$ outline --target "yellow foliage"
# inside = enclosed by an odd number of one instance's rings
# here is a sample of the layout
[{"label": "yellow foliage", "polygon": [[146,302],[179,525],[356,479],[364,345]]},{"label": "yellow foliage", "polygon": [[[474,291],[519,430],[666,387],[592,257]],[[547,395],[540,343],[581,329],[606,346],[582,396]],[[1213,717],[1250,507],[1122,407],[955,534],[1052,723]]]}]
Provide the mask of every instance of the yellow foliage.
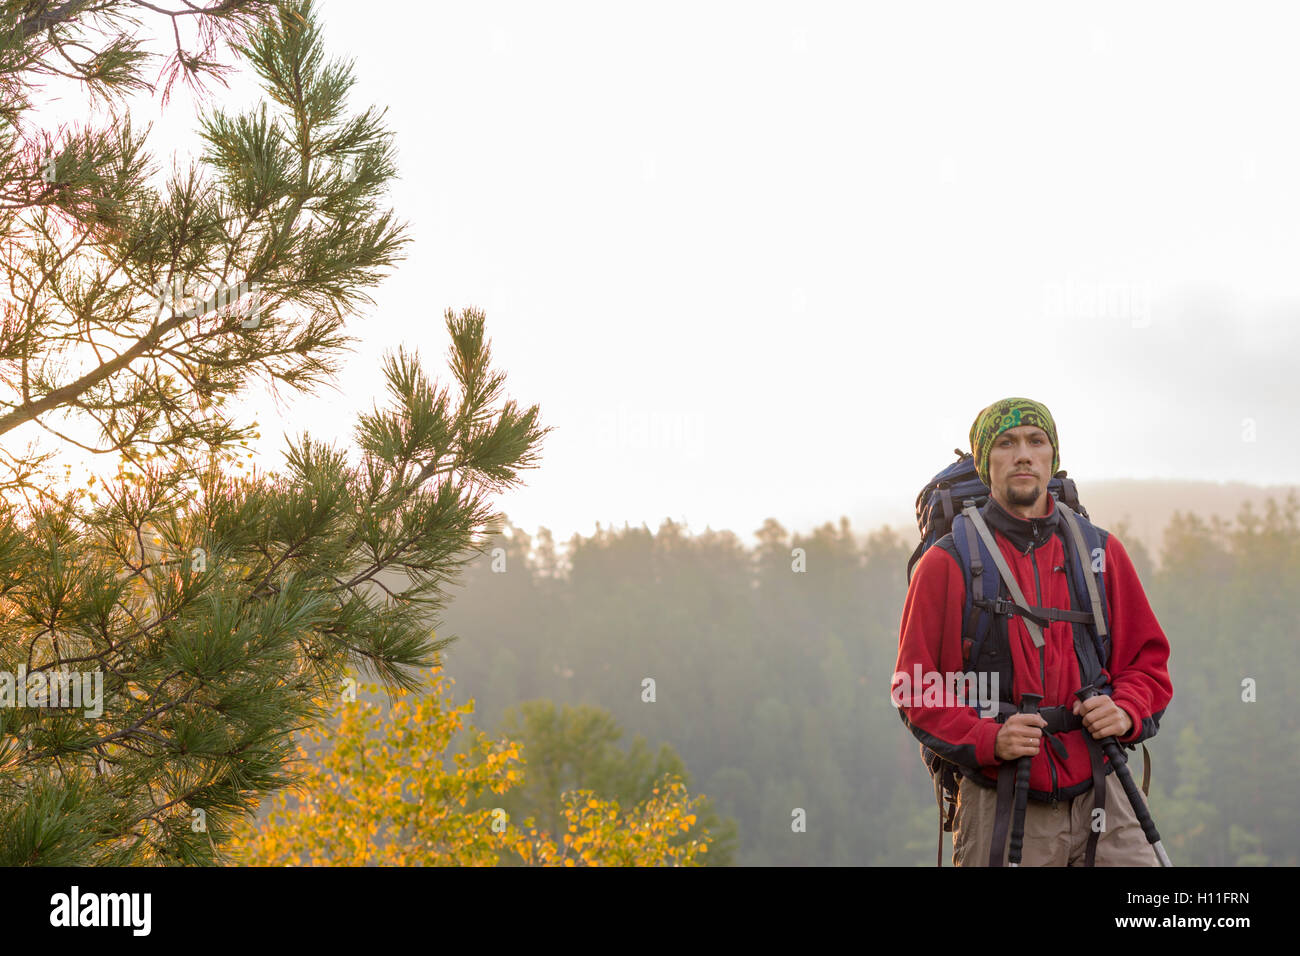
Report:
[{"label": "yellow foliage", "polygon": [[644,803],[627,810],[589,790],[563,794],[564,833],[560,844],[530,818],[518,825],[507,819],[502,831],[499,810],[465,808],[485,792],[502,794],[524,780],[525,767],[517,741],[494,741],[470,726],[467,751],[451,755],[455,770],[443,769],[451,741],[473,711],[473,700],[458,708],[451,706],[447,678],[433,670],[426,695],[396,694],[386,717],[363,700],[339,704],[337,729],[313,728],[300,746],[297,769],[305,775],[295,803],[287,792],[277,794],[263,823],[244,822],[227,850],[233,861],[259,865],[495,865],[502,862],[549,866],[602,865],[702,865],[697,857],[707,851],[709,833],[683,837],[695,824],[698,798],[690,799],[681,780],[667,776]]}]

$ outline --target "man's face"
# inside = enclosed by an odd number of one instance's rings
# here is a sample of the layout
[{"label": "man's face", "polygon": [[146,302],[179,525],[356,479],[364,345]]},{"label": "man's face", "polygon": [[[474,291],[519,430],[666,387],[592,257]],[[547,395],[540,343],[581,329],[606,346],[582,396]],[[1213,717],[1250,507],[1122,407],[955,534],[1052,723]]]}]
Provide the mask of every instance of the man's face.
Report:
[{"label": "man's face", "polygon": [[989,459],[989,472],[991,491],[1000,504],[1032,508],[1046,491],[1054,454],[1053,448],[1046,432],[1037,426],[1018,426],[999,434],[994,440]]}]

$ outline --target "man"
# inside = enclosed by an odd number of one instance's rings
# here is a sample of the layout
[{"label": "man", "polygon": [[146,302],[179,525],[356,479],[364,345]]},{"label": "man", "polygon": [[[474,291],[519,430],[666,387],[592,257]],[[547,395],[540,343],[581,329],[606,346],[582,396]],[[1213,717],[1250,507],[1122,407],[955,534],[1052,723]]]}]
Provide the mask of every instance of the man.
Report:
[{"label": "man", "polygon": [[[1119,781],[1087,734],[1097,741],[1112,735],[1121,743],[1136,743],[1154,735],[1173,694],[1167,666],[1170,646],[1151,609],[1128,554],[1115,536],[1098,529],[1105,548],[1092,556],[1093,566],[1102,571],[1111,645],[1105,668],[1111,691],[1080,702],[1081,668],[1075,646],[1083,625],[1052,619],[1041,630],[1044,646],[1039,651],[1021,614],[998,614],[989,638],[996,645],[989,653],[1009,655],[1012,687],[998,687],[1003,712],[995,719],[960,701],[913,698],[899,706],[904,722],[925,745],[958,766],[962,772],[954,822],[954,865],[996,866],[995,833],[1005,866],[1009,850],[1005,789],[999,817],[998,770],[1026,756],[1031,759],[1029,802],[1025,815],[1022,866],[1085,866],[1091,853],[1100,866],[1158,866]],[[1023,398],[1007,398],[980,411],[969,434],[978,473],[992,495],[981,513],[1028,604],[1071,611],[1068,527],[1047,485],[1059,468],[1059,444],[1055,422],[1045,405]],[[896,674],[957,674],[963,672],[963,618],[965,583],[951,532],[924,553],[911,580],[902,618]],[[1040,694],[1043,716],[1017,712],[1024,694]],[[1106,793],[1097,814],[1094,783],[1104,771]]]}]

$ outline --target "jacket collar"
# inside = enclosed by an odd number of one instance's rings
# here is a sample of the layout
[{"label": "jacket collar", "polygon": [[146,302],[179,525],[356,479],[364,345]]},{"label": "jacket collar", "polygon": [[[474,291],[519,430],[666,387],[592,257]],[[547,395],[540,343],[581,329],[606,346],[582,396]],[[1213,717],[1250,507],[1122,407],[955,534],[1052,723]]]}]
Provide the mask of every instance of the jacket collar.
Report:
[{"label": "jacket collar", "polygon": [[991,495],[983,511],[984,517],[989,526],[1004,535],[1020,553],[1027,553],[1031,547],[1038,547],[1048,542],[1061,524],[1060,512],[1056,505],[1054,496],[1048,492],[1048,512],[1047,516],[1031,519],[1024,519],[1012,514],[1003,508]]}]

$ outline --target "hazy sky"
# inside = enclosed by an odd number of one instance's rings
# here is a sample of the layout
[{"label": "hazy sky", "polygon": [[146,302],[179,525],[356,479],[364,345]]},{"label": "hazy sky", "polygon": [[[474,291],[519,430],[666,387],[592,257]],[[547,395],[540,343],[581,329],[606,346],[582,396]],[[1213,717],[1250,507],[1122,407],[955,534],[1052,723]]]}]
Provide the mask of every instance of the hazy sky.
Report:
[{"label": "hazy sky", "polygon": [[[976,411],[1001,396],[1026,395],[1047,403],[1059,424],[1062,466],[1078,479],[1159,477],[1280,483],[1300,480],[1295,360],[1300,354],[1300,129],[1293,120],[1300,70],[1293,43],[1300,17],[1285,5],[1091,4],[535,3],[463,4],[326,0],[318,5],[330,52],[355,58],[354,105],[388,104],[401,173],[392,204],[411,225],[409,257],[351,329],[363,339],[335,395],[293,405],[290,430],[346,438],[355,414],[383,391],[377,359],[399,343],[418,347],[430,372],[446,378],[444,309],[481,306],[512,398],[540,406],[550,434],[540,468],[500,504],[515,523],[567,536],[605,522],[658,525],[665,516],[748,535],[769,515],[796,529],[845,515],[908,513],[919,487],[963,446]],[[262,450],[272,465],[281,428],[268,427]]]}]

